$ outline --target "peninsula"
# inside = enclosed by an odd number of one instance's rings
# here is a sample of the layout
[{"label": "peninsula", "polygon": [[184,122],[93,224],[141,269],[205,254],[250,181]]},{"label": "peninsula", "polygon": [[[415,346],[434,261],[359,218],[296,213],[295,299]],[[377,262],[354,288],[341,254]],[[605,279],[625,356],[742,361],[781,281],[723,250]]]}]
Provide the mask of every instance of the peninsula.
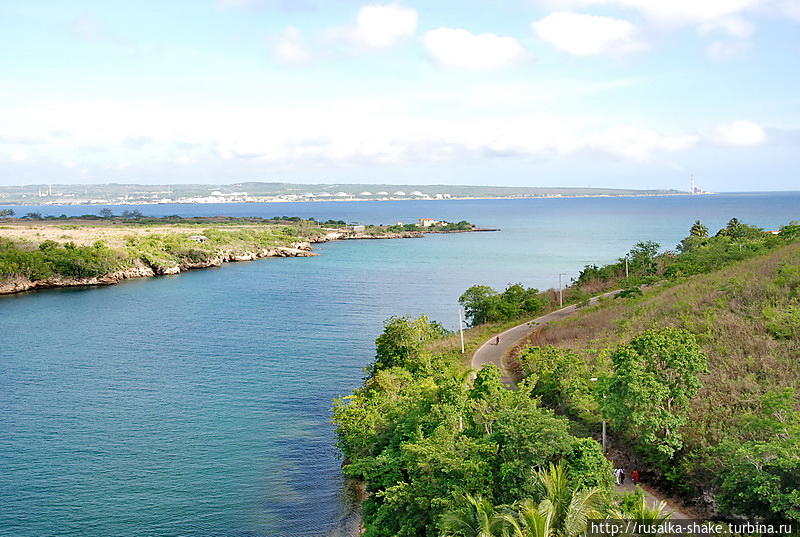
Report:
[{"label": "peninsula", "polygon": [[174,274],[193,269],[219,266],[226,262],[247,261],[268,257],[304,257],[317,255],[312,250],[312,244],[339,240],[417,238],[430,233],[454,233],[492,230],[480,229],[467,222],[451,223],[425,218],[416,223],[386,226],[356,225],[331,220],[324,222],[284,216],[270,219],[221,217],[187,218],[178,217],[148,218],[135,211],[127,211],[121,216],[115,216],[108,211],[103,216],[87,215],[79,217],[43,217],[37,213],[30,213],[21,218],[0,218],[0,294],[9,294],[42,288],[101,285],[114,284],[126,279]]}]

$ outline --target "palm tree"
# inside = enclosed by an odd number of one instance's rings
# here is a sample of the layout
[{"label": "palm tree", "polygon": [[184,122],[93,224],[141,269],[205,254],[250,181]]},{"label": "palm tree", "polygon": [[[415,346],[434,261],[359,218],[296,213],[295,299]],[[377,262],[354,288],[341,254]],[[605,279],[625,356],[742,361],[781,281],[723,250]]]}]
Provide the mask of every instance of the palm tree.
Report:
[{"label": "palm tree", "polygon": [[558,465],[550,464],[549,469],[537,471],[535,479],[541,500],[538,505],[538,512],[549,517],[553,534],[559,537],[574,537],[584,532],[586,528],[587,522],[590,518],[602,518],[601,508],[603,503],[603,490],[598,487],[580,490],[575,490],[569,486],[566,468],[562,460]]},{"label": "palm tree", "polygon": [[517,512],[507,512],[500,515],[506,534],[510,537],[552,537],[552,512],[540,513],[540,505],[531,499],[525,499],[519,503]]},{"label": "palm tree", "polygon": [[491,502],[478,495],[465,494],[460,500],[458,508],[448,512],[443,516],[442,525],[446,535],[464,537],[496,537],[500,535],[502,521]]},{"label": "palm tree", "polygon": [[633,519],[648,524],[657,525],[669,519],[672,513],[668,511],[666,502],[662,501],[655,502],[649,505],[645,496],[639,492],[640,496],[636,504],[632,507],[625,509],[616,508],[609,513],[609,518],[624,519]]}]

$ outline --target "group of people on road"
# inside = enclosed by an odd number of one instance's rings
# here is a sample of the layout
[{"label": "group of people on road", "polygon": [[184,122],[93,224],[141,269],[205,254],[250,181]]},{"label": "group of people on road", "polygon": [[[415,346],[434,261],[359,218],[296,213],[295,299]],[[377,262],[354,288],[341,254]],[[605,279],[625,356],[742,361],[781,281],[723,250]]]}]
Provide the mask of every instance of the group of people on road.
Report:
[{"label": "group of people on road", "polygon": [[[626,475],[624,470],[621,466],[614,469],[613,474],[615,478],[615,483],[618,487],[624,484]],[[631,477],[634,485],[637,485],[639,482],[639,474],[638,470],[633,470]]]}]

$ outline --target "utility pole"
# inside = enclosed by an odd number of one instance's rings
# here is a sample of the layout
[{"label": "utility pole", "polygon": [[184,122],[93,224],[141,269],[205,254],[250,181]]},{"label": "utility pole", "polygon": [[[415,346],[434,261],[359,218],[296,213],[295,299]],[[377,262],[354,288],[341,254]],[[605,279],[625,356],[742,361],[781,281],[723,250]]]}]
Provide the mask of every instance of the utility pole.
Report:
[{"label": "utility pole", "polygon": [[[602,422],[602,450],[604,454],[606,451],[606,421],[605,418]],[[593,382],[597,382],[599,378],[590,378],[589,380]],[[603,397],[605,400],[605,394],[604,392]]]},{"label": "utility pole", "polygon": [[560,308],[563,308],[563,293],[562,276],[566,276],[566,273],[559,273],[559,300]]},{"label": "utility pole", "polygon": [[629,267],[628,256],[626,253],[625,258],[625,270],[626,278],[630,277],[629,276]]},{"label": "utility pole", "polygon": [[463,329],[462,311],[460,307],[459,310],[459,329],[460,337],[461,349],[461,353],[464,354],[465,352],[464,342]]}]

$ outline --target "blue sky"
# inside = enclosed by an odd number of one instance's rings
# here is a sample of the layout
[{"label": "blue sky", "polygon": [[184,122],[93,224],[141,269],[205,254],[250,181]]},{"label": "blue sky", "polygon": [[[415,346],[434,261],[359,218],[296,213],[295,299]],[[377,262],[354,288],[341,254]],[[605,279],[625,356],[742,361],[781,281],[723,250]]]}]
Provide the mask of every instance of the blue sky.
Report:
[{"label": "blue sky", "polygon": [[3,1],[0,5],[0,184],[137,182],[161,183],[265,181],[687,188],[691,172],[705,189],[720,191],[799,189],[800,179],[800,0],[494,0],[374,3],[340,0]]}]

